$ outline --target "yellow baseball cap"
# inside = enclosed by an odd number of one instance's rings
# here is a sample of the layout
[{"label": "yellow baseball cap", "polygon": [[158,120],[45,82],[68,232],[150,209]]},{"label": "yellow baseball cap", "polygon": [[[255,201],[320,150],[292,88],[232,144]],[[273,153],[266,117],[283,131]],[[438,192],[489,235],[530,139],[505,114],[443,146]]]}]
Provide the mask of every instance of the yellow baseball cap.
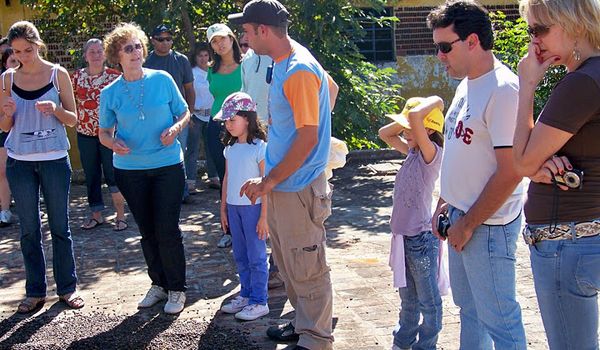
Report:
[{"label": "yellow baseball cap", "polygon": [[[410,129],[410,124],[408,120],[408,112],[412,109],[420,104],[425,99],[421,97],[414,97],[407,100],[403,110],[400,114],[387,114],[386,116],[390,118],[405,128]],[[424,122],[424,127],[443,133],[444,116],[441,110],[436,107],[425,117]]]}]

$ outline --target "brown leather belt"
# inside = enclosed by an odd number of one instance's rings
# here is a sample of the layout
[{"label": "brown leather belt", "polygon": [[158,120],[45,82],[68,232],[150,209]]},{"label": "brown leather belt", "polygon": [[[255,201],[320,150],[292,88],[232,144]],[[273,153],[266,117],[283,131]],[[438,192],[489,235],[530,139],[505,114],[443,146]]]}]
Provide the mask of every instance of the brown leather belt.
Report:
[{"label": "brown leather belt", "polygon": [[532,245],[544,240],[559,240],[572,239],[572,233],[574,230],[576,238],[591,237],[596,236],[600,234],[600,219],[588,222],[581,222],[574,225],[562,224],[541,227],[532,229],[527,226],[526,225],[523,231],[523,238],[528,245]]}]

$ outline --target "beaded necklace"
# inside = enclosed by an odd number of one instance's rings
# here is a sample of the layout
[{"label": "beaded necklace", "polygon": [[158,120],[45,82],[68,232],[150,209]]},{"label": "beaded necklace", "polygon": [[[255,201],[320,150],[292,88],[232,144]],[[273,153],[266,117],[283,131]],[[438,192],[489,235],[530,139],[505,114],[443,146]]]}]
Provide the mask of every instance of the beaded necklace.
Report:
[{"label": "beaded necklace", "polygon": [[144,83],[145,73],[143,73],[140,84],[140,90],[139,101],[136,106],[136,103],[133,96],[130,91],[128,85],[130,84],[125,80],[124,76],[122,80],[123,81],[124,89],[127,95],[132,103],[140,113],[139,117],[137,118],[140,120],[145,120],[145,115],[143,111],[143,101]]}]

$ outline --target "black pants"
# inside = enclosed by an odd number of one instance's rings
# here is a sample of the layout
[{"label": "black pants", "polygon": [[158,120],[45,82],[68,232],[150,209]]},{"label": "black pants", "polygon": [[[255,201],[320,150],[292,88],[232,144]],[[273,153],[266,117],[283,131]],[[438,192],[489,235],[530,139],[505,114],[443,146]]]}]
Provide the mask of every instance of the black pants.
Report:
[{"label": "black pants", "polygon": [[171,291],[185,291],[186,287],[185,277],[186,273],[186,266],[182,236],[179,226],[179,220],[181,205],[181,195],[185,183],[184,164],[180,163],[175,165],[145,170],[125,170],[115,168],[115,178],[118,186],[125,198],[139,228],[142,237],[141,242],[143,252],[148,268],[148,273],[153,285],[157,285]]}]

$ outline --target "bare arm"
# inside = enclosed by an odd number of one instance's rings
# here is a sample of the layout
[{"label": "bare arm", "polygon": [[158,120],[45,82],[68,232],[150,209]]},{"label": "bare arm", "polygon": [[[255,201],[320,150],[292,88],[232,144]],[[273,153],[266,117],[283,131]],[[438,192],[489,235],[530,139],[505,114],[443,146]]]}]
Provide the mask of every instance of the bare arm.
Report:
[{"label": "bare arm", "polygon": [[228,186],[227,188],[228,171],[227,160],[226,158],[225,163],[225,171],[223,180],[222,185],[221,194],[220,215],[221,225],[223,232],[227,232],[228,227],[227,206],[227,201],[226,203],[227,195]]},{"label": "bare arm", "polygon": [[1,77],[5,86],[5,90],[0,91],[0,128],[7,132],[11,129],[14,123],[13,115],[16,111],[16,105],[14,100],[10,95],[10,79],[8,74],[3,74]]},{"label": "bare arm", "polygon": [[99,128],[99,134],[98,134],[100,142],[106,147],[113,150],[117,155],[122,155],[129,154],[130,150],[125,143],[121,140],[114,137],[115,127],[109,128]]},{"label": "bare arm", "polygon": [[188,83],[183,85],[185,94],[185,99],[189,109],[190,113],[193,112],[195,105],[196,95],[195,90],[193,86],[193,82]]},{"label": "bare arm", "polygon": [[334,109],[339,91],[339,87],[338,85],[328,73],[326,73],[327,75],[329,90],[330,102],[330,106],[332,112]]},{"label": "bare arm", "polygon": [[285,180],[297,170],[298,170],[308,157],[318,142],[318,126],[303,126],[297,130],[297,135],[288,151],[282,161],[274,168],[270,171],[269,175],[261,179],[252,179],[247,181],[240,190],[240,195],[246,194],[253,204],[256,199],[270,192],[278,184]]},{"label": "bare arm", "polygon": [[543,77],[550,64],[554,61],[554,57],[550,57],[545,61],[540,63],[536,55],[537,48],[534,44],[530,44],[528,52],[519,64],[519,93],[516,128],[513,143],[513,155],[516,171],[523,176],[534,176],[546,161],[566,144],[572,134],[541,123],[534,124],[533,117],[535,88]]},{"label": "bare arm", "polygon": [[495,172],[490,178],[478,198],[465,215],[452,225],[448,231],[449,241],[457,251],[461,251],[470,239],[475,229],[495,213],[504,203],[513,192],[522,179],[515,169],[513,161],[512,149],[508,148],[495,149],[497,164],[497,168]]},{"label": "bare arm", "polygon": [[[190,114],[189,110],[185,110],[185,112],[178,117],[177,121],[170,127],[164,130],[161,134],[160,138],[162,144],[166,146],[172,144],[177,136],[179,135],[185,126],[186,126],[190,119]],[[186,147],[183,144],[182,147]]]},{"label": "bare arm", "polygon": [[[261,212],[259,220],[257,224],[257,228],[256,229],[260,240],[264,240],[268,238],[269,231],[267,217],[267,205],[268,197],[265,193],[265,195],[261,196]],[[265,161],[263,160],[259,163],[259,167],[261,176],[264,176],[265,170]]]},{"label": "bare arm", "polygon": [[399,135],[405,128],[399,124],[394,122],[380,128],[378,133],[380,138],[390,146],[399,152],[404,154],[408,154],[408,145],[406,141],[401,137]]},{"label": "bare arm", "polygon": [[424,120],[429,113],[436,108],[443,110],[444,106],[443,100],[437,96],[428,97],[418,105],[411,109],[408,113],[408,118],[412,133],[412,136],[418,145],[423,158],[427,164],[432,162],[436,154],[436,149],[433,143],[429,138],[429,134],[424,125]]},{"label": "bare arm", "polygon": [[305,126],[297,129],[297,135],[286,155],[278,165],[270,171],[270,173],[266,178],[267,183],[271,186],[268,187],[272,188],[286,179],[299,169],[308,157],[318,142],[318,126]]},{"label": "bare arm", "polygon": [[61,106],[55,106],[54,115],[64,124],[70,127],[76,126],[77,122],[76,104],[71,79],[67,71],[61,66],[58,71],[57,78],[60,89],[60,95]]}]

